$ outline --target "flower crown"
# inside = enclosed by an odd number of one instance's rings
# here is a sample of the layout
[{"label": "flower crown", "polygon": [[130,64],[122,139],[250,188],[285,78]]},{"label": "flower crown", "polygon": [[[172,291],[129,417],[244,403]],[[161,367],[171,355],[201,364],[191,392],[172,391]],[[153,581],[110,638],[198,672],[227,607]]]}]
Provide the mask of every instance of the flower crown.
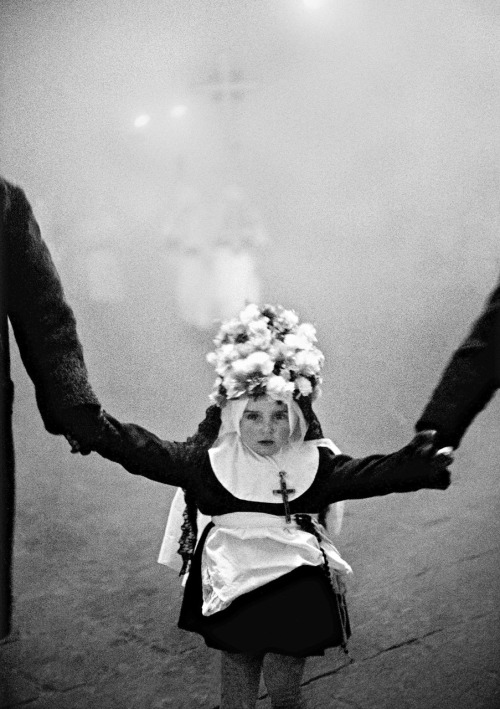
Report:
[{"label": "flower crown", "polygon": [[317,340],[314,325],[307,323],[299,324],[299,319],[294,311],[268,305],[261,307],[250,303],[237,317],[223,323],[214,341],[216,349],[207,355],[207,361],[214,366],[217,374],[210,400],[219,406],[223,406],[227,400],[239,398],[243,395],[256,396],[267,394],[276,400],[290,401],[294,398],[310,396],[314,401],[321,393],[321,382],[320,371],[324,363],[324,355],[314,344]]}]

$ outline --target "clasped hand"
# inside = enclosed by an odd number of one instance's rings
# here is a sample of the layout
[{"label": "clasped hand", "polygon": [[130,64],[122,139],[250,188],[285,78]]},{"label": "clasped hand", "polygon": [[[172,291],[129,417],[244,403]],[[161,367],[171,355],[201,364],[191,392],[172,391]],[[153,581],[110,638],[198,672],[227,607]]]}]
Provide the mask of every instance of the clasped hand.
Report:
[{"label": "clasped hand", "polygon": [[87,455],[91,453],[91,449],[87,448],[82,448],[79,442],[70,434],[66,432],[65,437],[71,447],[71,453],[74,454],[80,453],[82,455]]},{"label": "clasped hand", "polygon": [[446,489],[449,485],[451,481],[451,475],[448,467],[454,460],[452,447],[437,447],[437,432],[432,430],[426,430],[418,433],[408,445],[400,451],[403,455],[403,458],[412,469],[414,464],[422,463],[432,471],[433,487],[441,489]]},{"label": "clasped hand", "polygon": [[438,432],[431,430],[425,430],[417,433],[408,446],[410,451],[423,458],[432,459],[440,467],[446,467],[452,463],[454,459],[452,447],[444,447],[436,449],[435,440]]},{"label": "clasped hand", "polygon": [[104,434],[107,426],[107,422],[104,413],[103,409],[95,410],[93,409],[87,410],[80,406],[66,416],[66,425],[67,429],[64,434],[66,439],[71,447],[71,453],[75,454],[88,455],[95,447]]}]

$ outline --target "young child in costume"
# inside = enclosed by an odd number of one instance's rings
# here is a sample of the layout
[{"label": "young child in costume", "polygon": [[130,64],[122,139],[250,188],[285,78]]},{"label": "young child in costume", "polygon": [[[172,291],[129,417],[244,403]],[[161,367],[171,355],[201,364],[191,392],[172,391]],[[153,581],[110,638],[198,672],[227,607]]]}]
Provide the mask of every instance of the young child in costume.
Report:
[{"label": "young child in costume", "polygon": [[[190,571],[185,588],[179,623],[180,628],[201,634],[208,646],[222,650],[221,709],[254,708],[262,670],[273,708],[303,708],[300,685],[306,658],[335,646],[344,646],[350,634],[343,579],[352,571],[327,536],[324,521],[326,508],[337,501],[431,488],[446,489],[451,481],[447,467],[452,457],[434,450],[431,433],[422,432],[408,445],[393,454],[354,459],[339,452],[329,439],[324,439],[311,402],[319,395],[324,358],[317,346],[314,326],[300,323],[295,313],[278,307],[249,305],[235,319],[223,324],[215,340],[216,350],[207,357],[218,373],[210,407],[196,434],[184,443],[164,441],[139,426],[121,423],[107,414],[105,429],[95,449],[102,455],[124,466],[129,472],[184,489],[187,503],[179,552]],[[211,518],[195,547],[197,511]]]}]

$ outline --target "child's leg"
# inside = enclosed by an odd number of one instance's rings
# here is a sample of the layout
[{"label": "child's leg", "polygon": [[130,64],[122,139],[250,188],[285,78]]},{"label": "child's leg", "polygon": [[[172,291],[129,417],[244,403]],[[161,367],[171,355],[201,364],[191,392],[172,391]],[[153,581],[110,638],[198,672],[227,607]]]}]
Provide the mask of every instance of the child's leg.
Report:
[{"label": "child's leg", "polygon": [[271,699],[271,703],[272,709],[304,709],[305,706],[302,700],[300,684],[302,679],[306,658],[300,658],[277,654],[269,653],[264,656],[263,666],[264,680]]},{"label": "child's leg", "polygon": [[254,709],[257,700],[262,664],[262,654],[231,653],[223,651],[221,659],[221,698],[220,709]]}]

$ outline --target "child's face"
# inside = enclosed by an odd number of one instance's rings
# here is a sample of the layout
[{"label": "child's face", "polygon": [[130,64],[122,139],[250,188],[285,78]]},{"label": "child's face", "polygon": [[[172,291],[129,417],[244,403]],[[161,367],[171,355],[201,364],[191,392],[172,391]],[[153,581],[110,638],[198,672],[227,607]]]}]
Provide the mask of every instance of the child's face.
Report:
[{"label": "child's face", "polygon": [[241,439],[251,450],[260,455],[274,455],[288,442],[290,434],[290,427],[288,417],[288,407],[286,403],[265,396],[254,399],[250,399],[244,411],[240,424],[240,431]]}]

